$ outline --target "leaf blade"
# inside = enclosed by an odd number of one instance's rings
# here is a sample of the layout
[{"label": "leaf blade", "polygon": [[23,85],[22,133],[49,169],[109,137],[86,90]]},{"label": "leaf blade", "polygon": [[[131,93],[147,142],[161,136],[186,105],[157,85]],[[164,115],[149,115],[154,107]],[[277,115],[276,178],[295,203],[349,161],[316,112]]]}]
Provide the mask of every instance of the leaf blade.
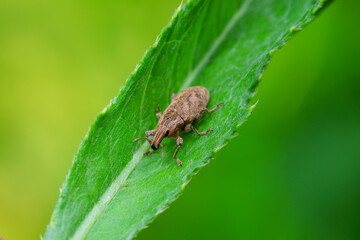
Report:
[{"label": "leaf blade", "polygon": [[[52,239],[72,238],[77,239],[95,239],[130,238],[172,201],[176,198],[195,171],[207,163],[214,151],[224,145],[234,134],[238,125],[250,114],[251,109],[248,104],[264,68],[270,59],[270,54],[277,49],[299,28],[313,17],[313,10],[318,8],[324,2],[310,0],[304,1],[244,1],[190,1],[181,8],[136,69],[112,104],[99,115],[79,149],[67,178],[49,226],[45,234],[45,238]],[[191,85],[201,85],[207,87],[211,92],[210,108],[221,100],[226,103],[223,109],[211,116],[206,116],[197,124],[201,129],[214,128],[213,135],[199,138],[193,134],[183,135],[184,146],[179,153],[185,165],[180,170],[171,156],[176,147],[173,142],[165,141],[167,152],[164,158],[155,155],[141,159],[147,144],[132,144],[132,140],[156,125],[155,110],[156,103],[161,103],[163,109],[170,100],[170,95]],[[214,16],[221,16],[216,30],[212,29]],[[266,11],[279,11],[278,15],[266,15]],[[219,13],[219,9],[228,9],[223,14]],[[287,9],[291,14],[284,13],[283,8]],[[281,22],[281,17],[289,22]],[[129,186],[123,187],[126,182]]]}]

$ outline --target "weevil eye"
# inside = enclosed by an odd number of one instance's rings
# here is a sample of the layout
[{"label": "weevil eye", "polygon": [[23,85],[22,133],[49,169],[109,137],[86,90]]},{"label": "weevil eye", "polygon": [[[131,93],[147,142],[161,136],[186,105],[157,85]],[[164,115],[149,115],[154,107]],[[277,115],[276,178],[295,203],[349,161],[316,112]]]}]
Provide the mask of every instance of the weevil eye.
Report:
[{"label": "weevil eye", "polygon": [[169,130],[167,130],[165,134],[165,137],[167,137],[169,133]]}]

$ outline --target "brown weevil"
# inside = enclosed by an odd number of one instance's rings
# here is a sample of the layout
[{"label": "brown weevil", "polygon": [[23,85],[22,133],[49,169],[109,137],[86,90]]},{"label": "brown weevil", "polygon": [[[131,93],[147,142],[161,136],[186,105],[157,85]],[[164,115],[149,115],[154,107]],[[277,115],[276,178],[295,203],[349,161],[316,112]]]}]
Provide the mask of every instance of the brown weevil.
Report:
[{"label": "brown weevil", "polygon": [[[144,154],[146,155],[150,155],[161,146],[163,155],[163,146],[161,143],[163,139],[167,137],[175,139],[178,146],[173,156],[179,166],[182,166],[182,162],[177,158],[177,154],[183,143],[183,139],[179,135],[180,130],[184,132],[188,132],[192,130],[199,136],[208,134],[213,130],[211,129],[200,133],[192,124],[194,122],[200,119],[204,112],[211,113],[218,109],[223,102],[221,102],[214,108],[210,110],[206,108],[210,96],[209,92],[206,88],[199,86],[191,87],[181,92],[178,96],[173,93],[171,99],[171,103],[162,114],[159,105],[157,107],[157,111],[156,116],[159,120],[156,130],[150,130],[145,132],[146,137],[134,139],[134,142],[145,138],[150,144],[152,149]],[[149,136],[155,136],[151,140]]]}]

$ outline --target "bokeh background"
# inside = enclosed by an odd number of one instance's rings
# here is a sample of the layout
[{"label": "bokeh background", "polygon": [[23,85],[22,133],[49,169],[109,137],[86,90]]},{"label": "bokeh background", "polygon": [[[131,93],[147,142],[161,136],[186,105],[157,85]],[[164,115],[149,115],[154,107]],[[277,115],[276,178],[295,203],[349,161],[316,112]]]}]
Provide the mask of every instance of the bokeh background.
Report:
[{"label": "bokeh background", "polygon": [[[139,235],[139,239],[360,239],[360,2],[355,0],[339,0],[332,3],[317,19],[298,34],[275,56],[265,72],[256,97],[260,101],[246,123],[240,128],[239,135],[217,154],[215,159],[195,177],[178,200]],[[0,0],[0,235],[6,239],[38,239],[44,232],[74,153],[96,114],[102,110],[116,93],[145,51],[154,41],[156,36],[168,21],[181,0],[136,0],[108,1]]]}]

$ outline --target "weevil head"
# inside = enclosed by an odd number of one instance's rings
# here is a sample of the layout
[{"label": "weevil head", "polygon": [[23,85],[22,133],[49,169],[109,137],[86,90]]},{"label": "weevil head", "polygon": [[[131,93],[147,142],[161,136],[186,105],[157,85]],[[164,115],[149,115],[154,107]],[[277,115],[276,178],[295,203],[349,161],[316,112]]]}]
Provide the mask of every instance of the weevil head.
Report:
[{"label": "weevil head", "polygon": [[166,126],[159,124],[156,130],[156,132],[151,144],[151,148],[154,150],[156,150],[158,149],[160,144],[164,138],[166,138],[169,134],[170,130]]}]

